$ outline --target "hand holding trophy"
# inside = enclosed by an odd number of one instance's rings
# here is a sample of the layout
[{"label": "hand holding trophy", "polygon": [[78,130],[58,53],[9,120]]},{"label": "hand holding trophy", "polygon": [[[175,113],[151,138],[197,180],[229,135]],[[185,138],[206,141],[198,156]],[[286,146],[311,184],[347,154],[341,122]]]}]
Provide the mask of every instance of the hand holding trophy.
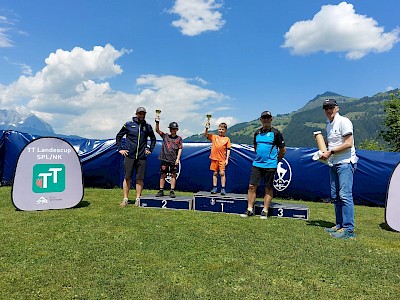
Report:
[{"label": "hand holding trophy", "polygon": [[156,109],[156,114],[155,121],[157,124],[160,120],[160,116],[161,110],[157,109]]},{"label": "hand holding trophy", "polygon": [[207,122],[206,122],[205,126],[208,130],[210,127],[210,120],[212,116],[211,114],[207,114],[206,116],[207,118]]}]

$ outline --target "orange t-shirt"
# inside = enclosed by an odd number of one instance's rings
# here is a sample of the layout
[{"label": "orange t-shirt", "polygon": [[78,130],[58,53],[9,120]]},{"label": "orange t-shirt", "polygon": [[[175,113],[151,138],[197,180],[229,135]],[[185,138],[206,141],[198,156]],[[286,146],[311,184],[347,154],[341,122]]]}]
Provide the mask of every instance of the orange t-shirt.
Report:
[{"label": "orange t-shirt", "polygon": [[211,153],[209,157],[212,160],[221,161],[225,161],[226,159],[226,155],[227,149],[231,149],[231,145],[230,138],[225,136],[223,137],[218,135],[212,134],[208,134],[207,139],[211,141],[212,142]]}]

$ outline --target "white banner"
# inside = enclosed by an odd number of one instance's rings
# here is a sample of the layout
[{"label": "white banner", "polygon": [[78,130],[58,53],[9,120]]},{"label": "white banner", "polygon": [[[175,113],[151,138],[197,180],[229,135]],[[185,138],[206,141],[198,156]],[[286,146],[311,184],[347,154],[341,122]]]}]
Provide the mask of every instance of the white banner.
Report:
[{"label": "white banner", "polygon": [[12,199],[14,206],[18,209],[31,211],[38,210],[59,209],[70,208],[79,204],[83,197],[83,183],[82,170],[78,155],[73,147],[67,142],[59,138],[45,137],[33,140],[23,148],[18,159],[13,183],[12,194]]},{"label": "white banner", "polygon": [[400,162],[395,168],[390,178],[387,195],[386,207],[385,212],[385,216],[386,222],[393,230],[400,231]]}]

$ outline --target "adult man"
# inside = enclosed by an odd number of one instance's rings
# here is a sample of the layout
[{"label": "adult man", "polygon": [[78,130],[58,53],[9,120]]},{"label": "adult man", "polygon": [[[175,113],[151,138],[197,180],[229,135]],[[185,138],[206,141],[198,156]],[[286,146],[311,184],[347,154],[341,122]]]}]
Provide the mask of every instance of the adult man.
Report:
[{"label": "adult man", "polygon": [[354,146],[353,129],[352,123],[348,118],[344,117],[339,114],[339,107],[337,103],[334,99],[326,99],[323,103],[323,108],[327,117],[327,131],[328,151],[322,153],[321,159],[330,160],[330,177],[331,197],[334,202],[336,222],[335,226],[331,228],[325,228],[325,231],[331,234],[334,238],[347,239],[355,239],[354,228],[354,205],[352,193],[353,179],[353,175],[356,168],[356,164],[358,160]]},{"label": "adult man", "polygon": [[[146,113],[146,109],[143,107],[138,107],[136,111],[136,117],[133,117],[131,121],[126,122],[116,136],[116,142],[118,146],[118,151],[124,158],[123,200],[120,205],[124,207],[128,205],[128,198],[130,187],[131,179],[134,169],[136,172],[136,198],[135,205],[139,206],[139,201],[143,187],[143,180],[145,175],[146,161],[146,156],[152,152],[156,144],[156,138],[153,130],[150,124],[146,123],[145,119]],[[122,138],[126,135],[126,147],[124,148],[122,144]],[[149,150],[147,148],[147,143],[149,137],[151,141]]]},{"label": "adult man", "polygon": [[270,111],[263,111],[260,118],[262,127],[255,132],[253,142],[254,148],[256,155],[252,165],[251,173],[248,192],[248,207],[245,213],[240,216],[243,217],[249,217],[254,216],[254,204],[256,197],[256,191],[262,180],[264,180],[265,187],[264,206],[260,218],[263,219],[268,219],[268,211],[273,195],[273,184],[274,176],[277,170],[278,162],[280,162],[286,153],[285,143],[282,135],[278,130],[271,126],[272,119],[272,115]]}]

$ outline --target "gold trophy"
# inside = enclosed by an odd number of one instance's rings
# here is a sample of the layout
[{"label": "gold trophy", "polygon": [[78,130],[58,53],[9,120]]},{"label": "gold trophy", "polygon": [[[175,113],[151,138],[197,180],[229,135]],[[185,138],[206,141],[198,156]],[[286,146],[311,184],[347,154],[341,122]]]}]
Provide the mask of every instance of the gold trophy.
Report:
[{"label": "gold trophy", "polygon": [[205,126],[208,130],[210,127],[210,120],[212,116],[211,114],[207,114],[206,116],[207,118],[207,122],[206,122]]},{"label": "gold trophy", "polygon": [[155,121],[158,122],[160,121],[160,116],[161,110],[157,109],[156,110],[156,114]]}]

